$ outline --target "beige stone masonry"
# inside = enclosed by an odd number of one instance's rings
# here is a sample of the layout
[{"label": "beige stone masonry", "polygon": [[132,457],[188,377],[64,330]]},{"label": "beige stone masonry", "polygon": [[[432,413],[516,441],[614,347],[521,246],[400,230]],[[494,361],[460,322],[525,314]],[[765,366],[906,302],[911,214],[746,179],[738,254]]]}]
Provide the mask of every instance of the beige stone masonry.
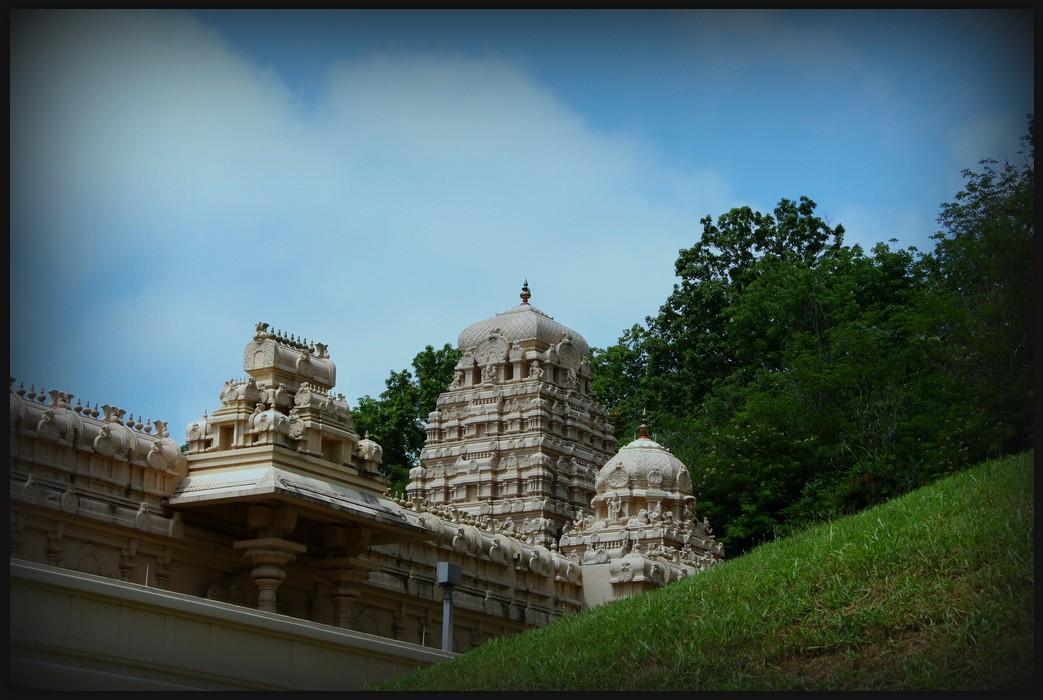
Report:
[{"label": "beige stone masonry", "polygon": [[[698,522],[687,468],[646,432],[618,451],[611,426],[590,387],[589,348],[583,337],[531,305],[526,284],[519,304],[460,332],[461,359],[427,422],[427,440],[404,496],[388,494],[380,445],[357,433],[345,395],[333,391],[337,371],[328,348],[259,323],[243,352],[243,378],[227,380],[216,395],[220,405],[186,427],[186,454],[170,436],[163,421],[135,418],[114,405],[83,405],[66,392],[10,387],[9,545],[13,556],[36,563],[59,577],[71,590],[52,600],[33,587],[33,621],[12,605],[26,638],[13,634],[12,668],[30,681],[66,679],[64,687],[243,687],[346,688],[409,670],[394,654],[349,653],[338,662],[308,635],[345,640],[383,639],[393,649],[422,649],[439,645],[443,597],[434,572],[439,560],[460,565],[463,578],[454,590],[454,651],[463,649],[700,572],[724,556],[706,521]],[[157,608],[139,616],[122,603],[88,604],[104,591],[154,605],[174,604],[234,622],[235,633],[195,617],[187,624]],[[192,656],[216,635],[234,656],[235,673],[223,676],[206,656]],[[152,646],[175,652],[170,631],[184,628],[184,658],[143,658]],[[290,647],[267,631],[241,632],[243,619],[292,637]],[[92,636],[94,646],[82,647],[68,634]],[[136,625],[114,624],[110,615],[130,615]],[[277,654],[296,655],[290,667]],[[331,672],[326,662],[347,667]]]}]

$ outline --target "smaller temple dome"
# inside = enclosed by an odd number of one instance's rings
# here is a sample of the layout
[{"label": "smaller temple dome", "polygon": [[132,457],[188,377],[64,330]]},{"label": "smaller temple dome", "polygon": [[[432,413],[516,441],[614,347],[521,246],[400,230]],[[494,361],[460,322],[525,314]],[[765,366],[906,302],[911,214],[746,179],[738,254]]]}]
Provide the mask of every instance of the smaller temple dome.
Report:
[{"label": "smaller temple dome", "polygon": [[598,492],[631,486],[643,488],[668,488],[679,491],[685,495],[691,495],[691,482],[685,465],[665,448],[649,437],[647,424],[643,422],[637,439],[622,447],[600,470],[598,476]]},{"label": "smaller temple dome", "polygon": [[647,422],[643,419],[638,437],[618,451],[597,474],[596,493],[591,502],[593,513],[579,517],[562,535],[559,546],[565,556],[578,557],[583,564],[608,565],[608,583],[626,586],[640,581],[643,585],[659,585],[712,565],[723,556],[723,549],[713,538],[707,520],[700,523],[695,520],[695,499],[688,470],[682,462],[650,437]]}]

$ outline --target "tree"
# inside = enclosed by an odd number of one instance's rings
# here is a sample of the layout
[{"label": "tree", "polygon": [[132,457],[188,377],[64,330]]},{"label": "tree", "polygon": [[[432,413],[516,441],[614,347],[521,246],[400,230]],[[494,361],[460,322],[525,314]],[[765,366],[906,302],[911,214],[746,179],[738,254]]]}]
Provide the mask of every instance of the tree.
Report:
[{"label": "tree", "polygon": [[1020,164],[981,160],[981,171],[964,170],[965,185],[952,202],[944,204],[938,220],[944,229],[937,234],[932,266],[934,293],[946,299],[950,312],[939,336],[952,349],[947,369],[962,386],[975,412],[969,430],[980,435],[985,448],[979,456],[996,455],[1028,448],[1032,445],[1032,374],[1035,334],[1031,316],[1032,296],[1034,221],[1034,122],[1030,116]]},{"label": "tree", "polygon": [[649,407],[656,436],[689,466],[700,510],[712,520],[729,552],[740,552],[779,533],[885,500],[987,457],[1023,450],[1032,445],[1032,376],[1034,333],[1030,318],[1034,221],[1033,127],[1030,123],[1024,164],[981,162],[981,171],[965,171],[966,187],[940,210],[942,228],[932,254],[877,243],[870,251],[843,244],[843,227],[832,228],[814,214],[815,203],[804,196],[796,203],[783,199],[770,216],[742,206],[713,219],[704,217],[702,240],[680,253],[675,268],[679,281],[657,315],[627,330],[616,345],[592,353],[592,385],[609,408],[620,440],[628,439],[641,408]]},{"label": "tree", "polygon": [[785,260],[809,263],[843,244],[843,226],[832,228],[814,214],[816,203],[804,196],[797,203],[783,198],[771,214],[763,214],[748,207],[735,208],[713,220],[709,215],[700,221],[704,230],[698,243],[680,252],[674,268],[679,281],[655,317],[645,318],[646,328],[634,325],[614,347],[594,352],[594,387],[613,408],[619,439],[631,434],[643,409],[647,408],[660,431],[677,422],[678,417],[694,415],[713,383],[729,374],[739,363],[727,341],[727,308],[766,267],[759,263]]},{"label": "tree", "polygon": [[367,435],[383,447],[383,462],[381,470],[389,480],[392,491],[402,494],[408,481],[409,470],[419,464],[419,456],[425,441],[425,425],[428,414],[434,410],[438,395],[446,390],[452,379],[454,368],[462,353],[448,344],[437,350],[429,345],[414,357],[412,363],[413,370],[392,371],[386,381],[386,389],[376,399],[366,395],[360,397],[353,415],[357,432]]}]

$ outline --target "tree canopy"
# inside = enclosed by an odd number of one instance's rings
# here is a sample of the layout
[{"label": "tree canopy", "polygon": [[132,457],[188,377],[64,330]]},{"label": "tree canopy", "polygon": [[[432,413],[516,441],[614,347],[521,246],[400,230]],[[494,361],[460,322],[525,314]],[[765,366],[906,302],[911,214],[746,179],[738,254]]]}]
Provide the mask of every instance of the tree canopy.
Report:
[{"label": "tree canopy", "polygon": [[620,441],[630,440],[642,408],[650,410],[657,436],[689,466],[699,504],[731,552],[741,551],[783,531],[874,504],[987,457],[1016,452],[1031,447],[1033,332],[1030,316],[1033,226],[1033,133],[1030,126],[1021,164],[981,161],[979,170],[964,170],[965,188],[941,208],[933,253],[881,243],[869,250],[843,244],[843,226],[832,227],[816,215],[812,199],[782,200],[770,215],[742,207],[703,220],[700,242],[680,252],[674,269],[679,280],[657,314],[626,330],[615,345],[592,351],[592,385],[609,407]]},{"label": "tree canopy", "polygon": [[412,359],[412,370],[392,371],[386,381],[386,388],[377,399],[366,395],[359,398],[353,415],[357,431],[380,444],[383,449],[383,462],[381,469],[390,482],[390,488],[397,493],[403,493],[408,480],[408,471],[419,464],[419,455],[425,440],[425,425],[428,414],[434,410],[438,396],[451,383],[454,367],[460,356],[460,351],[447,344],[437,351],[430,344]]},{"label": "tree canopy", "polygon": [[[701,514],[709,517],[729,553],[737,553],[789,530],[878,503],[984,459],[1028,449],[1032,444],[1034,333],[1031,321],[1034,171],[1034,132],[1031,119],[1021,164],[981,161],[979,170],[964,170],[965,187],[941,207],[933,252],[924,253],[893,240],[870,248],[844,244],[844,227],[824,222],[811,198],[782,199],[770,214],[742,207],[703,220],[700,241],[681,251],[674,267],[678,280],[657,314],[625,330],[615,345],[591,351],[592,384],[623,442],[631,440],[643,408],[651,412],[654,435],[688,465]],[[413,370],[392,371],[379,398],[361,397],[354,415],[357,427],[384,446],[384,469],[396,491],[402,491],[423,447],[425,418],[449,383],[460,352],[447,344],[438,351],[429,346],[412,360]]]}]

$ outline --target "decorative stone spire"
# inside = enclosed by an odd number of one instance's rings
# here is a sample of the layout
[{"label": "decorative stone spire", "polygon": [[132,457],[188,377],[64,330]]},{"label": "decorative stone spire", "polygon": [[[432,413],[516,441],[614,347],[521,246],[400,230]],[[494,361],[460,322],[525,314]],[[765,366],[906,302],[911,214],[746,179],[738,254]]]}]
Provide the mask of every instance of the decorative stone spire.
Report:
[{"label": "decorative stone spire", "polygon": [[588,346],[580,335],[530,304],[531,292],[526,278],[520,291],[520,303],[491,318],[470,325],[460,333],[458,344],[461,352],[452,383],[440,396],[426,423],[427,435],[420,466],[411,470],[407,493],[410,500],[425,499],[439,507],[448,506],[512,526],[536,543],[547,546],[559,538],[561,528],[580,515],[589,515],[597,469],[615,453],[616,442],[605,412],[589,389]]},{"label": "decorative stone spire", "polygon": [[581,564],[608,564],[608,583],[621,586],[619,595],[628,595],[654,585],[660,585],[716,564],[723,556],[723,547],[713,539],[708,523],[700,524],[694,520],[695,498],[692,494],[691,478],[686,466],[666,449],[649,437],[647,410],[642,410],[639,438],[621,448],[600,470],[596,482],[596,493],[591,502],[594,516],[578,517],[571,528],[563,533],[559,543],[563,555],[572,558],[579,557]]}]

